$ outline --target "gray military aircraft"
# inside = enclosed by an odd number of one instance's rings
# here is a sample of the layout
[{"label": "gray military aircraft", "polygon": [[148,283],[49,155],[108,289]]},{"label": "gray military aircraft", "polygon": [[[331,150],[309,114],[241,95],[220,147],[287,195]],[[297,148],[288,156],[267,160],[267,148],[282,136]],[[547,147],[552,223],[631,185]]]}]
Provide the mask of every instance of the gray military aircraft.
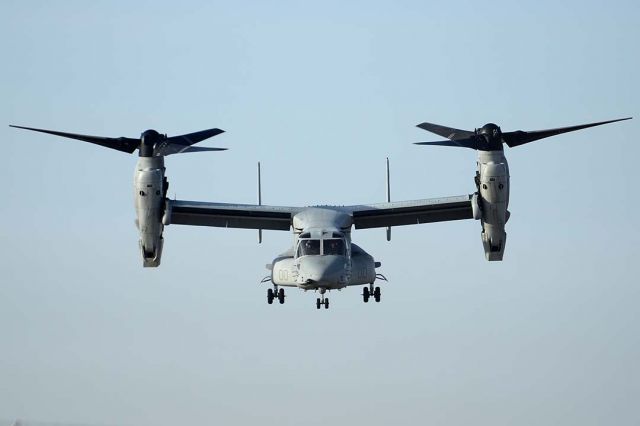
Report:
[{"label": "gray military aircraft", "polygon": [[258,166],[258,205],[176,200],[167,199],[168,181],[165,175],[164,156],[181,153],[225,150],[221,148],[196,147],[192,145],[224,132],[216,128],[184,135],[168,137],[153,130],[144,131],[140,138],[115,138],[91,136],[18,126],[13,127],[75,139],[130,153],[138,149],[139,157],[134,176],[134,196],[140,249],[144,267],[158,267],[160,263],[164,241],[163,234],[164,226],[172,224],[254,229],[259,230],[259,241],[263,229],[293,231],[293,246],[266,265],[270,274],[261,281],[274,285],[267,292],[267,303],[272,304],[276,298],[281,305],[286,301],[283,287],[297,287],[301,289],[318,291],[321,296],[316,301],[317,309],[330,307],[326,291],[364,285],[362,296],[365,303],[372,297],[378,303],[382,297],[380,287],[374,285],[377,280],[387,280],[375,270],[382,264],[351,240],[351,229],[386,228],[389,241],[391,227],[396,226],[467,219],[479,220],[482,228],[481,235],[485,256],[488,261],[502,261],[506,242],[505,226],[509,218],[509,171],[502,144],[513,147],[551,136],[628,119],[619,119],[546,130],[502,132],[496,124],[489,123],[471,132],[425,122],[416,126],[448,139],[444,141],[416,143],[420,145],[435,145],[471,148],[478,151],[477,169],[475,179],[476,191],[472,194],[452,197],[390,202],[387,161],[387,202],[367,205],[296,207],[261,205],[259,164]]}]

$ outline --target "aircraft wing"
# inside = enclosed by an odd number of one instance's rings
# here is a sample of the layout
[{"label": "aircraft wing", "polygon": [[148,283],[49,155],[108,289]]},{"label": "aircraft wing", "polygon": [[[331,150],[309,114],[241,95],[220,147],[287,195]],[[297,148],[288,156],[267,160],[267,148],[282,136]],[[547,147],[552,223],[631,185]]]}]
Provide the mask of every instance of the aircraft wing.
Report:
[{"label": "aircraft wing", "polygon": [[289,230],[292,222],[293,215],[300,211],[300,208],[244,204],[234,204],[175,200],[167,200],[167,213],[170,224],[176,224],[234,228],[280,230]]},{"label": "aircraft wing", "polygon": [[360,229],[406,225],[456,220],[469,219],[473,218],[471,199],[471,194],[462,196],[406,201],[391,202],[367,205],[348,206],[344,208],[352,213],[355,228]]}]

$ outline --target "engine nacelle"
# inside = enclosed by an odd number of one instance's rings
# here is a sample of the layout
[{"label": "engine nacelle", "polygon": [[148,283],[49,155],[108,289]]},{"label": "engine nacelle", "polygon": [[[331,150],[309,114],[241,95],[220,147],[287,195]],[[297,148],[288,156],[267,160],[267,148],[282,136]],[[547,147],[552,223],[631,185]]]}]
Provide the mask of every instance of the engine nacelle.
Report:
[{"label": "engine nacelle", "polygon": [[[508,208],[509,196],[509,171],[507,161],[502,151],[478,151],[478,175],[477,179],[478,191],[476,197],[479,214],[482,225],[482,241],[486,259],[490,261],[497,261],[502,260],[506,242],[505,225],[509,216]],[[477,214],[474,210],[474,219]]]},{"label": "engine nacelle", "polygon": [[160,265],[163,245],[163,227],[162,218],[164,211],[166,188],[164,161],[163,157],[139,157],[134,177],[134,203],[137,217],[136,224],[139,230],[140,238],[139,243],[144,267],[156,267]]}]

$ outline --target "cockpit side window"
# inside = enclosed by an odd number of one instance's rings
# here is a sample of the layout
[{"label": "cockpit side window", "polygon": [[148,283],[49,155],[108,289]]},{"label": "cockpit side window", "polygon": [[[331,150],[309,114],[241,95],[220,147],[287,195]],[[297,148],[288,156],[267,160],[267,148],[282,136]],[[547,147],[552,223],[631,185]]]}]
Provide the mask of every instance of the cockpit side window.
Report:
[{"label": "cockpit side window", "polygon": [[297,257],[303,256],[314,255],[320,255],[320,240],[316,239],[301,239],[298,248]]},{"label": "cockpit side window", "polygon": [[331,239],[323,239],[323,255],[336,255],[345,256],[345,245],[344,240],[335,238]]}]

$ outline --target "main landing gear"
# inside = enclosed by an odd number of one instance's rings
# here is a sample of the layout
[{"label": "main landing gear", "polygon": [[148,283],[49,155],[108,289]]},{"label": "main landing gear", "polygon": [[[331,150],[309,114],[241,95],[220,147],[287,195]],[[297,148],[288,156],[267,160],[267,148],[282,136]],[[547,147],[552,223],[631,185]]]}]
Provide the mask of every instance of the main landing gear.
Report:
[{"label": "main landing gear", "polygon": [[267,300],[268,304],[273,304],[273,300],[277,298],[280,304],[284,304],[285,300],[285,294],[284,289],[280,288],[279,290],[277,286],[278,285],[274,285],[274,289],[268,289],[267,294]]},{"label": "main landing gear", "polygon": [[[278,289],[278,285],[273,284],[273,289],[268,289],[267,294],[267,300],[268,304],[273,304],[274,300],[277,298],[280,304],[284,304],[285,300],[285,293],[283,288]],[[262,279],[260,283],[264,283],[272,281],[270,276],[267,276]]]},{"label": "main landing gear", "polygon": [[322,298],[317,298],[316,305],[317,309],[320,309],[323,304],[326,310],[329,308],[329,299],[324,296],[326,289],[320,289],[321,297]]},{"label": "main landing gear", "polygon": [[369,287],[364,287],[363,290],[362,297],[363,295],[363,300],[366,304],[368,302],[370,297],[373,296],[376,302],[380,302],[381,296],[381,291],[380,287],[374,287],[373,283],[369,283]]}]

